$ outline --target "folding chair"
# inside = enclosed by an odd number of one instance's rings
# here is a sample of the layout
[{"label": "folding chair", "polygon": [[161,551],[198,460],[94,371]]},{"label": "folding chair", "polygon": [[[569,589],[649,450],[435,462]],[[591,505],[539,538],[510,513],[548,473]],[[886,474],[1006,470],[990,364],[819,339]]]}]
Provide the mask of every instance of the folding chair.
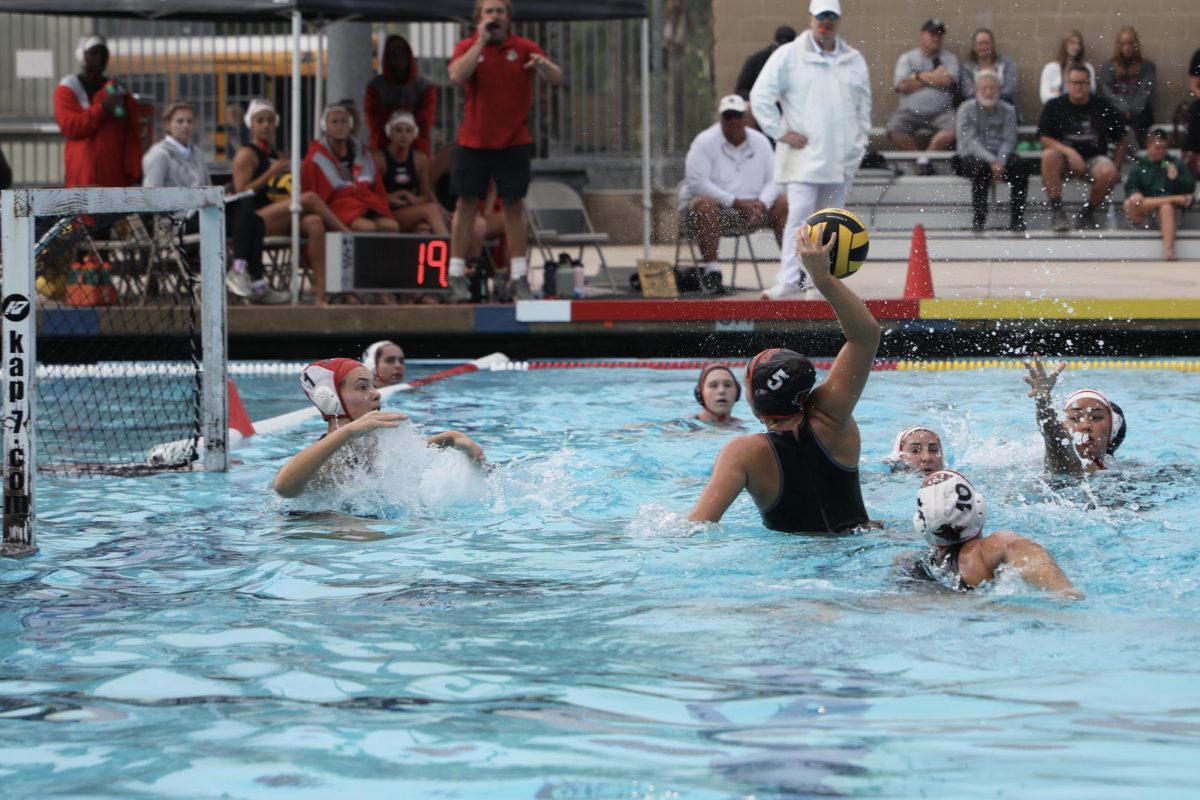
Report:
[{"label": "folding chair", "polygon": [[[722,220],[720,238],[731,238],[735,239],[732,259],[727,262],[723,258],[717,260],[732,264],[730,290],[737,290],[737,271],[740,261],[740,247],[744,240],[749,256],[750,262],[754,269],[760,292],[764,287],[756,256],[754,252],[751,236],[753,230],[741,223],[732,224],[726,220]],[[680,266],[682,246],[686,241],[693,269],[701,267],[696,250],[695,235],[690,221],[691,215],[686,207],[679,210],[679,223],[674,263],[676,270]]]},{"label": "folding chair", "polygon": [[578,256],[581,260],[585,247],[595,247],[600,260],[600,268],[615,294],[617,286],[607,264],[601,245],[609,243],[609,234],[595,230],[580,196],[569,186],[561,182],[545,181],[534,181],[530,186],[525,199],[525,206],[533,244],[540,252],[544,261],[554,260],[553,250],[557,247],[578,247]]}]

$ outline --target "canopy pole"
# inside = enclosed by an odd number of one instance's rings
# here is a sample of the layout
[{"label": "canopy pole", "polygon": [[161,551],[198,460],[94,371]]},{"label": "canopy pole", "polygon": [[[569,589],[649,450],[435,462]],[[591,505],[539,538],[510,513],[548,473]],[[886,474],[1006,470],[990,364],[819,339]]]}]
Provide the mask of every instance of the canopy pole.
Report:
[{"label": "canopy pole", "polygon": [[641,25],[641,106],[642,128],[642,199],[643,221],[643,257],[647,260],[651,258],[652,225],[650,116],[649,41],[649,19],[643,18]]},{"label": "canopy pole", "polygon": [[294,305],[299,299],[302,272],[300,239],[301,204],[301,122],[302,116],[301,59],[302,15],[298,9],[292,12],[292,35],[293,41],[292,64],[290,157],[291,161],[291,200],[290,204],[291,220],[291,278],[289,288]]}]

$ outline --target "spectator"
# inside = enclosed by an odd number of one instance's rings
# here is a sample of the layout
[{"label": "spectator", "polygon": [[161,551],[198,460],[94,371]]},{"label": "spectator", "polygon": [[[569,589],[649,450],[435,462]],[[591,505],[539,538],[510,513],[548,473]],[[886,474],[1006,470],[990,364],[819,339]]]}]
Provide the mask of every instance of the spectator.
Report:
[{"label": "spectator", "polygon": [[[1051,99],[1043,108],[1038,127],[1038,134],[1042,146],[1041,169],[1046,195],[1052,211],[1052,222],[1055,232],[1069,231],[1070,225],[1062,205],[1061,197],[1063,180],[1073,174],[1091,180],[1091,191],[1078,220],[1080,227],[1087,228],[1099,227],[1095,212],[1119,180],[1120,174],[1116,165],[1123,162],[1130,142],[1124,124],[1117,110],[1104,99],[1089,93],[1090,74],[1086,67],[1077,64],[1068,68],[1067,77],[1068,95]],[[1116,144],[1115,161],[1107,156],[1111,144]]]},{"label": "spectator", "polygon": [[1184,149],[1185,160],[1193,176],[1200,178],[1200,48],[1194,52],[1190,63],[1188,75],[1188,86],[1190,95],[1193,99],[1188,108],[1188,121],[1187,136]]},{"label": "spectator", "polygon": [[1141,225],[1156,217],[1163,239],[1165,261],[1178,261],[1174,248],[1179,216],[1193,204],[1196,181],[1181,160],[1168,155],[1168,135],[1163,129],[1153,129],[1147,137],[1147,155],[1137,159],[1126,180],[1124,211],[1134,225]]},{"label": "spectator", "polygon": [[[301,170],[302,187],[316,193],[342,223],[357,232],[398,232],[399,226],[391,216],[381,176],[369,151],[352,139],[353,119],[349,110],[339,104],[325,108],[320,120],[320,137],[311,143]],[[314,302],[319,305],[326,303],[323,263],[319,274],[314,260]]]},{"label": "spectator", "polygon": [[1007,182],[1010,189],[1010,230],[1020,232],[1025,230],[1024,214],[1027,194],[1028,170],[1024,162],[1015,152],[1018,137],[1016,108],[1000,99],[1001,86],[998,74],[985,69],[975,76],[976,92],[974,98],[966,101],[958,108],[956,130],[958,156],[955,163],[957,173],[972,181],[972,228],[977,233],[985,229],[990,187],[993,180]]},{"label": "spectator", "polygon": [[1100,65],[1099,82],[1100,95],[1117,109],[1126,125],[1132,128],[1139,147],[1144,141],[1146,132],[1153,124],[1153,100],[1156,77],[1155,63],[1143,58],[1138,34],[1132,26],[1124,26],[1118,33],[1113,60]]},{"label": "spectator", "polygon": [[[251,196],[240,201],[232,211],[233,263],[226,277],[226,287],[233,294],[247,298],[253,303],[282,303],[290,300],[290,294],[269,288],[263,268],[264,237],[288,234],[291,228],[290,200],[292,176],[289,157],[277,149],[274,144],[279,117],[271,103],[262,97],[251,100],[242,121],[250,133],[249,142],[235,153],[232,166],[232,182],[235,193],[252,192]],[[342,223],[316,193],[309,191],[301,194],[301,228],[307,240],[307,253],[315,274],[324,275],[325,257],[325,235],[327,231],[349,232],[349,227]]]},{"label": "spectator", "polygon": [[787,214],[787,202],[774,179],[774,160],[771,146],[766,136],[756,130],[747,129],[745,122],[747,104],[738,94],[722,97],[718,105],[719,121],[697,135],[690,146],[686,159],[686,176],[680,190],[679,211],[685,215],[687,228],[697,238],[704,263],[701,287],[705,294],[725,294],[721,270],[718,260],[718,245],[722,233],[772,226],[778,242],[782,241]]},{"label": "spectator", "polygon": [[82,65],[81,74],[63,77],[54,93],[55,118],[66,141],[64,149],[64,186],[69,187],[129,187],[140,182],[142,153],[138,127],[138,108],[131,94],[118,82],[104,77],[110,55],[104,36],[90,35],[82,39],[76,53]]},{"label": "spectator", "polygon": [[367,85],[364,100],[364,112],[370,133],[369,145],[373,150],[382,151],[388,146],[386,125],[397,110],[408,110],[412,115],[419,133],[413,146],[427,157],[431,156],[430,136],[435,122],[437,99],[437,88],[430,80],[419,74],[417,61],[407,40],[403,36],[392,34],[385,39],[380,72]]},{"label": "spectator", "polygon": [[164,187],[195,188],[211,185],[211,180],[204,155],[192,142],[195,129],[195,114],[193,106],[186,103],[175,103],[168,106],[161,117],[166,131],[164,139],[153,145],[146,153],[142,160],[143,184],[147,188]]},{"label": "spectator", "polygon": [[[797,34],[794,28],[785,25],[776,28],[772,44],[748,56],[739,73],[735,85],[734,93],[748,101],[753,86],[771,54],[779,47],[795,40]],[[757,129],[757,123],[752,113],[748,109],[746,124]]]},{"label": "spectator", "polygon": [[794,28],[785,25],[776,28],[771,44],[747,57],[738,75],[735,85],[734,93],[746,100],[750,99],[750,91],[770,56],[778,47],[796,40],[797,34]]},{"label": "spectator", "polygon": [[[908,151],[917,151],[916,133],[923,129],[932,129],[933,133],[925,152],[946,151],[953,145],[955,124],[954,107],[955,84],[960,71],[958,60],[954,54],[941,49],[946,27],[939,18],[926,20],[921,29],[921,46],[905,53],[898,59],[894,77],[894,89],[901,95],[899,107],[889,118],[887,126],[889,138],[898,148]],[[916,171],[918,175],[932,175],[934,171],[927,154],[917,158]]]},{"label": "spectator", "polygon": [[419,130],[412,114],[404,109],[393,113],[385,128],[387,148],[373,153],[376,166],[383,177],[383,184],[393,216],[402,232],[425,231],[440,235],[448,235],[445,211],[434,199],[429,178],[429,160],[427,155],[414,149]]},{"label": "spectator", "polygon": [[796,253],[797,232],[814,209],[844,205],[855,174],[865,152],[869,136],[871,97],[866,59],[837,34],[840,17],[839,0],[811,0],[809,27],[796,41],[780,47],[769,59],[751,93],[752,106],[764,133],[777,139],[775,180],[787,187],[788,216],[781,251],[782,264],[774,285],[764,293],[763,299],[779,299],[800,294],[809,282]]},{"label": "spectator", "polygon": [[457,43],[448,69],[450,80],[464,88],[465,111],[452,158],[451,179],[458,200],[453,221],[449,275],[451,303],[470,300],[470,287],[464,270],[473,232],[473,219],[480,200],[486,196],[490,179],[494,179],[504,208],[510,253],[510,293],[519,300],[531,297],[527,276],[525,198],[531,174],[532,142],[527,122],[533,96],[533,80],[535,76],[556,87],[564,83],[563,74],[536,43],[511,33],[512,7],[511,0],[476,0],[474,14],[475,34]]},{"label": "spectator", "polygon": [[1061,41],[1056,60],[1046,64],[1041,74],[1039,96],[1043,105],[1052,99],[1066,94],[1065,80],[1067,69],[1073,65],[1081,65],[1087,70],[1089,78],[1089,92],[1095,92],[1096,86],[1095,70],[1091,64],[1085,60],[1085,46],[1081,33],[1076,30],[1069,30]]},{"label": "spectator", "polygon": [[991,30],[983,27],[973,33],[971,50],[959,74],[959,88],[961,96],[965,101],[975,97],[977,76],[980,71],[989,70],[995,73],[1000,83],[1000,99],[1016,106],[1015,95],[1018,83],[1018,72],[1016,64],[1010,56],[998,54],[995,49],[994,36]]}]

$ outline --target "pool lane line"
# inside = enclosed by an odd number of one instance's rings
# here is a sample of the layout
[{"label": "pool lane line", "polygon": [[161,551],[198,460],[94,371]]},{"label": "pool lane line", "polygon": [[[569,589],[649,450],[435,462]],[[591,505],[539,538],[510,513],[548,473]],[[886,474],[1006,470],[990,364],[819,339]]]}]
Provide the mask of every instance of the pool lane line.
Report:
[{"label": "pool lane line", "polygon": [[[623,369],[698,370],[712,364],[721,364],[736,369],[744,369],[747,361],[718,359],[697,360],[553,360],[512,361],[492,368],[497,371],[516,371],[566,369]],[[966,358],[930,360],[875,360],[871,371],[962,371],[986,369],[1025,369],[1025,359],[975,359]],[[1072,371],[1102,369],[1111,370],[1132,369],[1174,371],[1200,371],[1200,359],[1110,359],[1098,358],[1080,359],[1043,357],[1043,361],[1056,363],[1062,359]],[[834,362],[830,359],[811,361],[817,370],[829,370]]]},{"label": "pool lane line", "polygon": [[[320,412],[312,405],[251,424],[254,432],[252,436],[245,436],[239,431],[229,427],[227,433],[227,448],[233,450],[255,436],[280,432],[320,417]],[[502,353],[494,353],[413,381],[380,388],[381,400],[393,394],[484,369],[495,369],[495,365],[509,363],[508,357]],[[191,439],[159,444],[147,451],[147,462],[173,461],[179,448],[191,448]]]}]

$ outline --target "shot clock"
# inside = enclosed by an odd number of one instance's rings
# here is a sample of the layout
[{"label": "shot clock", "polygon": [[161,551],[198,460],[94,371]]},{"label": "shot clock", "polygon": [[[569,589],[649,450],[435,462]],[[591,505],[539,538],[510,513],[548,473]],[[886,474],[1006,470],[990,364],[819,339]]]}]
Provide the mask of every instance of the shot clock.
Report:
[{"label": "shot clock", "polygon": [[327,233],[326,250],[327,255],[326,290],[331,293],[366,291],[403,292],[431,292],[448,291],[449,237],[420,234],[373,233]]}]

